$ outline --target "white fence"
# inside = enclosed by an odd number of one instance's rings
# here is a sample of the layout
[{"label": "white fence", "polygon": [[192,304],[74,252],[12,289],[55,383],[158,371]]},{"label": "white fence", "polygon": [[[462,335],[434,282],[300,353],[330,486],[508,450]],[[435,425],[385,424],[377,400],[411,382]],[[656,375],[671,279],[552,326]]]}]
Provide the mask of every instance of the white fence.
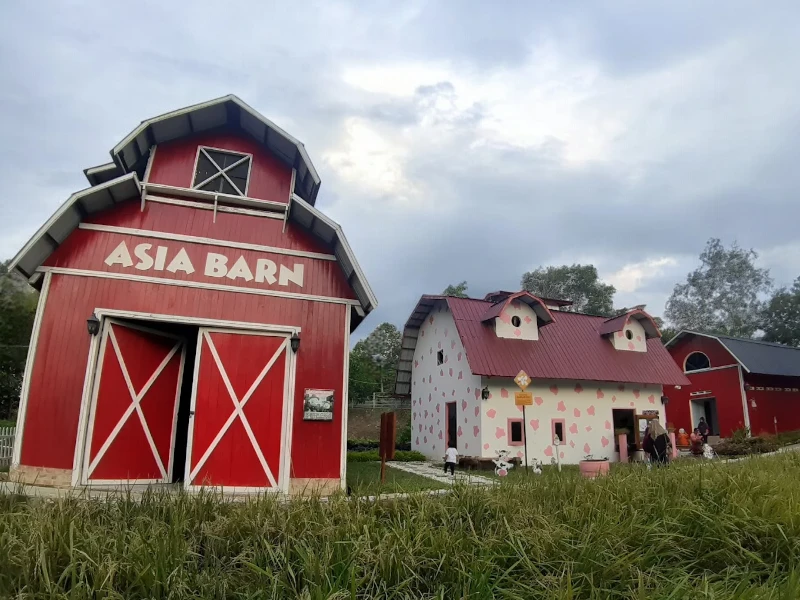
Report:
[{"label": "white fence", "polygon": [[9,467],[11,463],[16,429],[15,427],[0,427],[0,468]]},{"label": "white fence", "polygon": [[410,409],[410,403],[407,399],[405,400],[374,394],[372,398],[363,402],[356,403],[350,401],[349,410],[368,409],[383,409],[387,410]]}]

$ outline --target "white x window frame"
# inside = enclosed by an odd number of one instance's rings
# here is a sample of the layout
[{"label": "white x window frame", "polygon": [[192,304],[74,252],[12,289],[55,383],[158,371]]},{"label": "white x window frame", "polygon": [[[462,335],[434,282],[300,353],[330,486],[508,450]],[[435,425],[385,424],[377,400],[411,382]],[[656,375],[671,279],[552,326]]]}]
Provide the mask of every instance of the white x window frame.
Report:
[{"label": "white x window frame", "polygon": [[[223,437],[237,418],[241,420],[251,445],[270,484],[270,488],[239,488],[235,486],[218,486],[233,491],[250,491],[254,490],[285,491],[287,443],[286,435],[288,418],[287,409],[289,394],[290,373],[289,340],[288,336],[277,336],[252,332],[225,330],[201,329],[199,333],[198,353],[195,363],[195,374],[189,428],[189,443],[187,449],[187,459],[185,487],[190,490],[205,487],[202,481],[194,482],[199,473]],[[284,395],[282,404],[281,443],[281,451],[278,463],[280,467],[280,478],[275,478],[265,458],[244,411],[245,406],[283,353],[286,357],[284,368]],[[266,335],[270,337],[282,337],[283,341],[264,366],[241,400],[234,390],[211,336],[213,332],[230,333],[244,335]],[[195,411],[197,396],[198,375],[204,346],[208,348],[214,363],[222,379],[233,406],[233,410],[196,464],[192,466],[192,457],[194,441]]]},{"label": "white x window frame", "polygon": [[[124,378],[131,402],[103,443],[92,460],[91,456],[92,438],[94,434],[93,427],[87,440],[83,482],[97,484],[127,482],[152,483],[171,482],[173,468],[172,458],[178,402],[181,388],[183,370],[185,362],[185,343],[182,338],[144,327],[109,319],[105,323],[103,331],[103,339],[100,351],[102,363],[99,367],[99,374],[93,396],[91,424],[96,416],[99,389],[102,381],[102,369],[105,364],[107,343],[110,342]],[[92,479],[92,475],[123,427],[135,411],[144,431],[148,444],[161,474],[161,479],[131,480],[104,480]],[[145,416],[140,405],[145,396],[178,351],[181,352],[179,371],[174,399],[175,405],[173,412],[172,437],[167,465],[165,467],[156,447]],[[119,326],[152,334],[174,340],[175,344],[153,372],[141,389],[137,392],[130,378],[127,366],[114,331],[113,326]]]},{"label": "white x window frame", "polygon": [[[241,152],[205,146],[198,146],[198,149],[193,172],[193,182],[192,189],[200,189],[205,185],[220,177],[226,179],[231,186],[237,191],[239,196],[246,197],[248,192],[252,167],[252,154]],[[228,175],[227,172],[245,162],[249,163],[248,170],[247,181],[244,190],[241,190]],[[194,179],[197,174],[197,167],[201,154],[213,164],[218,171],[202,181],[194,183]],[[208,151],[222,153],[235,156],[241,156],[241,158],[227,167],[221,167],[212,157]],[[224,192],[217,192],[223,195]]]}]

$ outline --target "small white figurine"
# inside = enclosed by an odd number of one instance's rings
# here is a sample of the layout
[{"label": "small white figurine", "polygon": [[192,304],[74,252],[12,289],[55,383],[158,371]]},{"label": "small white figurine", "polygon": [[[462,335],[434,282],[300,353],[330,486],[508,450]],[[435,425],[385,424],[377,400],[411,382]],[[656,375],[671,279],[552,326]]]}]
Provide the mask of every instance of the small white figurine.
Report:
[{"label": "small white figurine", "polygon": [[541,475],[542,473],[542,467],[543,465],[541,461],[537,459],[533,459],[533,461],[531,465],[532,469],[532,472],[537,475]]},{"label": "small white figurine", "polygon": [[510,469],[513,468],[513,463],[509,462],[508,458],[510,454],[510,450],[497,450],[497,459],[492,459],[492,462],[496,465],[495,474],[500,477],[505,477]]}]

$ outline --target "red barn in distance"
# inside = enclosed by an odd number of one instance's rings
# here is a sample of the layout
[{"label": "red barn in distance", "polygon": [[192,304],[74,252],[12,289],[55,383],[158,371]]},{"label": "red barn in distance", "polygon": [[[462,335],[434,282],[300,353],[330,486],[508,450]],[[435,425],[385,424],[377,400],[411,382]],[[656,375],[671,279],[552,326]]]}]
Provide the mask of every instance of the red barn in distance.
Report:
[{"label": "red barn in distance", "polygon": [[670,421],[678,428],[684,427],[688,432],[697,425],[701,416],[705,418],[714,434],[728,437],[737,429],[749,428],[754,435],[796,430],[800,429],[800,349],[778,344],[689,331],[682,331],[666,344],[670,353],[691,382],[691,386],[674,386],[664,391],[670,399],[669,410]]},{"label": "red barn in distance", "polygon": [[188,490],[210,485],[233,491],[327,492],[344,487],[347,410],[347,372],[350,334],[377,302],[339,226],[314,207],[321,181],[302,144],[233,95],[145,120],[111,150],[112,162],[85,170],[90,187],[69,197],[15,257],[10,265],[41,290],[21,396],[11,474],[18,481],[65,487],[71,486],[182,482]]}]

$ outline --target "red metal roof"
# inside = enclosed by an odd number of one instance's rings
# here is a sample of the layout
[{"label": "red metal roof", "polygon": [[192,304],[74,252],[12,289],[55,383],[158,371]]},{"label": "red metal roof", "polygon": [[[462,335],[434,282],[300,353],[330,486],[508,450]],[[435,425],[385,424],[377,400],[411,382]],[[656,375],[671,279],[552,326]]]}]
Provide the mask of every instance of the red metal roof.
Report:
[{"label": "red metal roof", "polygon": [[492,305],[491,301],[487,302],[488,307],[480,320],[484,322],[500,316],[507,305],[516,300],[529,304],[536,314],[540,322],[540,326],[547,324],[553,321],[552,314],[543,301],[525,290],[511,295],[502,300],[496,302]]},{"label": "red metal roof", "polygon": [[498,338],[491,324],[485,324],[480,321],[492,303],[483,300],[447,297],[446,301],[452,313],[473,374],[494,377],[514,377],[523,368],[532,378],[586,380],[674,385],[689,385],[689,382],[658,338],[647,339],[647,352],[617,351],[599,331],[606,318],[568,312],[553,311],[553,323],[539,329],[539,341]]}]

